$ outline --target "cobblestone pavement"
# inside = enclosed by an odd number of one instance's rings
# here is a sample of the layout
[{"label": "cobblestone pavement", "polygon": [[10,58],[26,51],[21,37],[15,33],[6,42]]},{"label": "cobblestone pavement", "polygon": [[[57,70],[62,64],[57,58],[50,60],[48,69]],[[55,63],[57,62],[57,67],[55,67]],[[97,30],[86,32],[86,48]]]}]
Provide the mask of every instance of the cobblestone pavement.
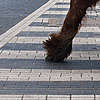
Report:
[{"label": "cobblestone pavement", "polygon": [[87,11],[87,21],[83,23],[82,21],[83,25],[81,29],[75,38],[73,42],[73,51],[69,58],[62,63],[57,63],[45,62],[44,58],[46,54],[42,46],[42,41],[43,41],[48,38],[49,33],[54,32],[56,32],[60,30],[65,17],[68,11],[70,5],[69,4],[70,0],[50,0],[50,1],[37,10],[2,35],[0,37],[0,100],[100,100],[100,38],[100,4],[97,4],[96,8],[92,11],[89,8]]}]

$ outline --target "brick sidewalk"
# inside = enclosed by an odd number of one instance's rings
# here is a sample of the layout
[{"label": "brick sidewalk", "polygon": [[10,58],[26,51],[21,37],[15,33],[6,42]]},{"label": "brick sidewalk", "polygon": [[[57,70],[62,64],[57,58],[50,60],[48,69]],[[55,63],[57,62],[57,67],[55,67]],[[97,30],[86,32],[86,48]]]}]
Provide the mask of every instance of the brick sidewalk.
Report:
[{"label": "brick sidewalk", "polygon": [[69,58],[62,63],[57,63],[45,62],[45,56],[46,54],[42,46],[42,41],[43,41],[48,38],[49,33],[56,32],[60,30],[65,17],[69,9],[70,0],[50,0],[50,1],[34,12],[9,30],[7,32],[0,36],[0,91],[0,100],[100,100],[100,4],[97,4],[96,8],[92,12],[89,8],[87,11],[87,21],[82,23],[84,24],[83,25],[81,29],[75,38],[73,42],[73,51]]}]

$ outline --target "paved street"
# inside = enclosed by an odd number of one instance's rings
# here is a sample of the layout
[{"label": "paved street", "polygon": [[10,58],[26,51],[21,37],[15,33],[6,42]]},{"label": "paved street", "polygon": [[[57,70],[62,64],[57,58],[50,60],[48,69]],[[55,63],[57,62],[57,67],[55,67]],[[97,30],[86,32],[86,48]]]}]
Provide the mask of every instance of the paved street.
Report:
[{"label": "paved street", "polygon": [[42,41],[43,41],[48,38],[49,33],[53,32],[57,32],[60,30],[65,17],[68,12],[69,8],[70,1],[68,0],[51,0],[45,4],[40,8],[21,21],[6,32],[0,36],[0,100],[100,100],[100,2],[92,12],[90,8],[87,11],[87,21],[83,22],[82,21],[83,25],[79,32],[73,41],[73,51],[71,55],[62,63],[56,63],[48,62],[44,61],[46,54],[42,46]]},{"label": "paved street", "polygon": [[10,28],[16,24],[24,18],[30,14],[41,6],[49,0],[43,0],[41,3],[41,0],[0,0],[0,35],[2,34]]}]

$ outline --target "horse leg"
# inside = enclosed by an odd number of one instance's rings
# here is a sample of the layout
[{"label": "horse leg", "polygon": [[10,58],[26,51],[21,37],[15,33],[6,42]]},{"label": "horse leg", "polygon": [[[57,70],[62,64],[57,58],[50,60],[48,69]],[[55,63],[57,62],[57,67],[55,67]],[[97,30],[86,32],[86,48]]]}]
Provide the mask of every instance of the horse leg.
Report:
[{"label": "horse leg", "polygon": [[76,35],[81,26],[81,22],[86,13],[87,8],[90,7],[97,5],[95,4],[100,0],[71,0],[70,3],[70,8],[68,13],[63,24],[63,26],[60,32],[57,34],[54,33],[50,35],[52,37],[47,40],[43,42],[43,46],[45,50],[46,48],[47,54],[46,61],[59,62],[63,61],[65,57],[66,59],[70,54],[72,50],[72,43],[73,39]]}]

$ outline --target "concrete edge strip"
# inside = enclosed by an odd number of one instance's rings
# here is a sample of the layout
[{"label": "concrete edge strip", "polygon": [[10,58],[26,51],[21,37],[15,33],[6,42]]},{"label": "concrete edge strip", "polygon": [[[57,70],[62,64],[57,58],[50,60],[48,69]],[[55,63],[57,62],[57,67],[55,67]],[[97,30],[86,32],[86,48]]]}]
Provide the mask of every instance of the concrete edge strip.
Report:
[{"label": "concrete edge strip", "polygon": [[[35,20],[37,18],[47,10],[59,0],[49,0],[49,1],[38,9],[34,12],[25,18],[17,24],[11,28],[3,34],[0,36],[0,40],[1,44],[0,42],[0,48],[4,45],[11,39],[16,35],[30,24],[31,24],[31,22]],[[2,42],[2,39],[4,41],[5,39],[5,42]]]}]

